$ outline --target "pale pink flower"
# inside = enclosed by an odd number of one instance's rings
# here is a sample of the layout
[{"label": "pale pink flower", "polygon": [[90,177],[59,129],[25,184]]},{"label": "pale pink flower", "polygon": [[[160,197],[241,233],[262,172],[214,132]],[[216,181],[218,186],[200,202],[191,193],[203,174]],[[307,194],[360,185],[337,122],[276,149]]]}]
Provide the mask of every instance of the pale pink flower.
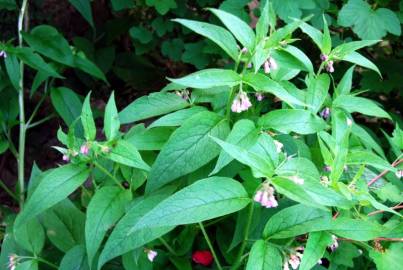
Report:
[{"label": "pale pink flower", "polygon": [[9,270],[15,270],[17,265],[18,260],[18,256],[16,254],[12,254],[8,256],[8,266]]},{"label": "pale pink flower", "polygon": [[400,179],[401,178],[403,177],[403,170],[398,170],[395,175],[396,175],[396,177]]},{"label": "pale pink flower", "polygon": [[70,160],[69,156],[65,154],[62,156],[62,160],[66,162],[69,162]]},{"label": "pale pink flower", "polygon": [[271,70],[275,70],[278,69],[278,65],[276,61],[275,62],[274,58],[270,57],[264,62],[264,72],[267,74],[271,72]]},{"label": "pale pink flower", "polygon": [[266,184],[264,184],[262,188],[263,189],[258,190],[255,195],[254,198],[255,201],[259,203],[263,206],[267,208],[273,208],[278,206],[278,202],[276,200],[274,196],[274,192],[275,192],[274,188]]},{"label": "pale pink flower", "polygon": [[290,270],[289,267],[289,266],[287,261],[284,261],[283,268],[283,270]]},{"label": "pale pink flower", "polygon": [[276,152],[279,153],[282,151],[283,145],[282,143],[276,140],[274,140],[274,143],[276,147]]},{"label": "pale pink flower", "polygon": [[88,155],[89,151],[89,146],[87,144],[83,144],[80,148],[80,153],[84,155]]},{"label": "pale pink flower", "polygon": [[290,254],[290,258],[289,258],[288,262],[294,270],[298,268],[301,262],[302,256],[302,254],[298,252],[294,253],[296,254]]},{"label": "pale pink flower", "polygon": [[157,255],[158,255],[157,251],[152,250],[150,249],[146,249],[147,257],[150,262],[153,262]]},{"label": "pale pink flower", "polygon": [[274,70],[278,69],[278,65],[276,61],[273,59],[275,58],[269,57],[269,60],[270,68]]},{"label": "pale pink flower", "polygon": [[254,94],[256,95],[255,96],[258,101],[262,101],[264,99],[264,95],[262,93],[258,92]]},{"label": "pale pink flower", "polygon": [[246,93],[242,91],[237,94],[237,95],[234,99],[232,104],[231,109],[233,112],[239,113],[245,111],[247,111],[252,105]]},{"label": "pale pink flower", "polygon": [[328,177],[326,176],[321,176],[320,178],[320,182],[323,186],[328,187],[330,185],[330,181]]},{"label": "pale pink flower", "polygon": [[293,181],[295,183],[299,185],[303,185],[304,183],[304,179],[300,178],[301,177],[294,175],[296,176],[292,176],[288,178]]},{"label": "pale pink flower", "polygon": [[347,120],[347,125],[350,126],[352,126],[353,123],[351,119],[347,118],[346,122]]},{"label": "pale pink flower", "polygon": [[249,50],[245,47],[241,49],[241,53],[246,54],[248,51]]},{"label": "pale pink flower", "polygon": [[7,53],[3,50],[1,51],[0,52],[0,57],[7,58]]},{"label": "pale pink flower", "polygon": [[331,61],[328,61],[326,65],[326,69],[329,73],[333,73],[334,72],[333,61],[329,60]]},{"label": "pale pink flower", "polygon": [[248,63],[247,68],[250,69],[253,67],[252,63]]},{"label": "pale pink flower", "polygon": [[325,54],[321,54],[320,57],[321,61],[324,62],[328,60],[330,58]]},{"label": "pale pink flower", "polygon": [[339,245],[338,244],[337,237],[334,235],[332,235],[332,244],[329,246],[332,252],[333,252],[337,249]]},{"label": "pale pink flower", "polygon": [[270,73],[271,70],[269,61],[266,60],[264,63],[264,71],[266,74]]}]

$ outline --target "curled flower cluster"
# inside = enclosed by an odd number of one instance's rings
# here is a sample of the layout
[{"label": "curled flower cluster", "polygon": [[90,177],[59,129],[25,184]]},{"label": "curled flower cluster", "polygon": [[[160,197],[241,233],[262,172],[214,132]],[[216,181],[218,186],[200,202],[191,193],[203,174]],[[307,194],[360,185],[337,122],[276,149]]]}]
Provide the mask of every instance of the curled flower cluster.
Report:
[{"label": "curled flower cluster", "polygon": [[275,70],[278,69],[278,66],[276,61],[271,57],[269,57],[264,63],[264,72],[267,74],[271,72],[271,70]]},{"label": "curled flower cluster", "polygon": [[330,108],[326,107],[320,112],[320,115],[323,119],[327,120],[330,116]]},{"label": "curled flower cluster", "polygon": [[278,206],[278,202],[276,200],[274,196],[275,189],[271,186],[267,184],[263,184],[262,188],[256,192],[255,196],[254,197],[254,201],[258,202],[259,203],[263,206],[267,208],[273,208]]},{"label": "curled flower cluster", "polygon": [[320,57],[321,61],[324,62],[325,62],[325,67],[327,72],[332,73],[334,72],[334,68],[333,66],[334,62],[331,60],[329,60],[329,57],[325,54],[321,54]]},{"label": "curled flower cluster", "polygon": [[239,112],[247,111],[252,105],[246,93],[242,91],[240,91],[237,95],[233,101],[231,108],[232,112],[241,113]]},{"label": "curled flower cluster", "polygon": [[288,258],[284,261],[283,270],[290,270],[289,265],[291,265],[291,268],[295,270],[296,269],[298,268],[301,262],[303,255],[302,253],[298,252],[299,250],[301,251],[305,248],[301,247],[297,247],[296,249],[295,247],[295,253],[291,253]]},{"label": "curled flower cluster", "polygon": [[156,257],[157,257],[158,253],[159,252],[149,249],[145,249],[145,253],[147,254],[147,257],[150,262],[153,262]]},{"label": "curled flower cluster", "polygon": [[89,146],[86,142],[85,144],[83,144],[80,148],[80,153],[84,155],[88,155],[90,147]]}]

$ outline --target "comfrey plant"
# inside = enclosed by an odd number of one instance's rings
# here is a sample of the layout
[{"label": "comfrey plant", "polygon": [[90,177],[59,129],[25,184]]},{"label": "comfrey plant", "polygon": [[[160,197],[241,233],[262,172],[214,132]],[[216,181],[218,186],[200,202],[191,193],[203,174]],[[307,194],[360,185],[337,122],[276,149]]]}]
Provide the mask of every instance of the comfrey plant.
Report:
[{"label": "comfrey plant", "polygon": [[[220,47],[233,60],[225,65],[233,69],[214,68],[202,70],[178,79],[170,79],[171,83],[160,92],[139,98],[118,114],[113,93],[105,109],[103,136],[97,131],[90,104],[90,94],[85,99],[80,117],[72,122],[67,132],[59,129],[58,138],[64,147],[54,147],[61,152],[61,166],[43,173],[36,168],[32,174],[28,188],[28,199],[14,221],[10,223],[2,250],[7,268],[40,269],[50,268],[69,269],[262,269],[374,269],[400,269],[402,253],[401,190],[402,130],[397,126],[392,136],[386,135],[391,151],[387,154],[366,128],[355,121],[355,113],[392,120],[390,115],[373,102],[351,91],[354,66],[348,69],[340,82],[334,82],[332,75],[342,60],[379,72],[376,66],[356,50],[379,41],[354,41],[333,47],[325,20],[323,33],[301,20],[297,20],[277,29],[275,16],[267,0],[254,31],[240,19],[222,10],[209,9],[229,29],[207,23],[181,19],[175,21],[209,39]],[[296,46],[291,34],[298,29],[310,36],[322,53],[317,57],[321,62],[316,72],[309,58]],[[120,132],[120,125],[157,117],[149,126],[137,124],[126,133]]]}]

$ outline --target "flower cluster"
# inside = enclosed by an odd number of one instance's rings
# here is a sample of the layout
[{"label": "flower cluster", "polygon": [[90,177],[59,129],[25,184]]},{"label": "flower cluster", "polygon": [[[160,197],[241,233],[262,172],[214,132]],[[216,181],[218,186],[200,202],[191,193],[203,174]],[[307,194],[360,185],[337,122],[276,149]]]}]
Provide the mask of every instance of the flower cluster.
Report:
[{"label": "flower cluster", "polygon": [[329,57],[325,54],[321,54],[320,57],[321,61],[324,62],[325,62],[325,67],[327,72],[332,73],[334,72],[334,68],[333,66],[334,62],[331,60],[329,60]]},{"label": "flower cluster", "polygon": [[271,70],[275,70],[278,69],[278,66],[276,61],[271,57],[269,57],[264,63],[264,72],[267,74],[271,72]]},{"label": "flower cluster", "polygon": [[266,183],[264,183],[261,189],[257,191],[254,197],[254,201],[258,202],[259,203],[263,206],[267,208],[273,208],[278,206],[278,203],[275,198],[274,196],[275,188]]},{"label": "flower cluster", "polygon": [[237,95],[233,101],[231,108],[232,112],[241,113],[239,112],[247,111],[252,105],[246,93],[242,91],[240,91]]},{"label": "flower cluster", "polygon": [[289,267],[289,264],[293,270],[294,268],[294,270],[298,268],[301,262],[303,255],[303,254],[297,251],[302,251],[305,249],[302,247],[297,247],[296,249],[295,247],[295,252],[291,253],[288,258],[284,261],[283,270],[287,270],[291,269]]}]

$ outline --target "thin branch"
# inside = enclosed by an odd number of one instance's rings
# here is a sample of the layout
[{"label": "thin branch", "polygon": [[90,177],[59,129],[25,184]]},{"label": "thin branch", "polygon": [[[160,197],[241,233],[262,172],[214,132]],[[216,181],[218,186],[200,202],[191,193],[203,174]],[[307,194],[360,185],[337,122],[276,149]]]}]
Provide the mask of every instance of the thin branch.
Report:
[{"label": "thin branch", "polygon": [[[391,170],[384,170],[384,171],[372,179],[368,182],[368,186],[371,186],[373,184],[389,172]],[[400,157],[394,161],[391,165],[392,167],[396,167],[399,164],[403,162],[403,159],[400,159]]]},{"label": "thin branch", "polygon": [[[368,213],[368,216],[370,216],[381,213],[385,212],[385,210],[379,210],[375,211]],[[399,204],[395,206],[390,208],[392,210],[399,209],[403,209],[403,205]]]}]

